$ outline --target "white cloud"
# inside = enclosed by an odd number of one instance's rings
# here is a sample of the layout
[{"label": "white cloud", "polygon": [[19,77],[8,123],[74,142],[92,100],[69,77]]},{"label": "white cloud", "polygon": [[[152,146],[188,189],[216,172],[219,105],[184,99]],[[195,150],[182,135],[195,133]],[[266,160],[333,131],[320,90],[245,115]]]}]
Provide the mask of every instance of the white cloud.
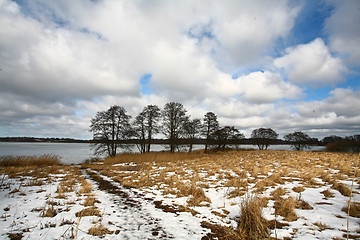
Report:
[{"label": "white cloud", "polygon": [[329,35],[330,45],[331,49],[344,55],[353,64],[359,66],[360,60],[360,27],[359,29],[360,17],[359,11],[360,7],[360,1],[356,0],[349,0],[345,1],[329,1],[335,8],[333,13],[325,22],[325,29]]},{"label": "white cloud", "polygon": [[[102,1],[25,1],[19,6],[14,1],[0,0],[0,105],[2,126],[6,125],[15,132],[17,123],[25,135],[48,134],[62,134],[89,136],[88,129],[89,121],[97,111],[104,110],[114,104],[123,105],[133,117],[147,104],[155,104],[162,108],[167,101],[178,101],[183,103],[193,117],[202,117],[208,110],[217,113],[223,124],[235,125],[241,129],[257,127],[287,127],[292,114],[288,106],[279,106],[284,99],[297,100],[302,97],[302,89],[293,84],[313,82],[320,85],[340,82],[345,68],[340,59],[331,56],[330,52],[321,39],[289,49],[284,57],[275,60],[276,67],[284,67],[291,81],[285,81],[275,70],[262,72],[257,69],[270,58],[265,54],[272,51],[277,41],[286,38],[291,31],[300,8],[289,1],[247,1],[225,0],[194,1],[190,0],[178,1],[155,0],[125,1],[106,0]],[[148,87],[155,89],[152,95],[141,95],[140,78],[145,74],[152,74]],[[250,66],[255,70],[233,79],[231,74],[233,70],[245,69]],[[0,136],[4,129],[0,127]]]},{"label": "white cloud", "polygon": [[237,80],[243,99],[252,103],[270,103],[280,99],[295,99],[299,98],[302,94],[302,90],[298,87],[284,81],[283,80],[280,74],[264,71],[266,72],[253,72],[247,75],[239,77]]},{"label": "white cloud", "polygon": [[303,44],[293,47],[287,48],[285,56],[278,58],[274,60],[274,65],[279,68],[284,68],[290,80],[295,83],[308,84],[316,86],[331,85],[344,81],[344,74],[347,70],[347,69],[340,58],[332,57],[330,51],[321,38],[318,38],[307,44]]},{"label": "white cloud", "polygon": [[322,101],[313,101],[300,104],[297,109],[298,114],[304,117],[313,118],[319,116],[332,117],[334,116],[339,117],[343,117],[348,119],[359,116],[360,110],[360,91],[354,91],[350,89],[337,88],[331,91],[329,97]]}]

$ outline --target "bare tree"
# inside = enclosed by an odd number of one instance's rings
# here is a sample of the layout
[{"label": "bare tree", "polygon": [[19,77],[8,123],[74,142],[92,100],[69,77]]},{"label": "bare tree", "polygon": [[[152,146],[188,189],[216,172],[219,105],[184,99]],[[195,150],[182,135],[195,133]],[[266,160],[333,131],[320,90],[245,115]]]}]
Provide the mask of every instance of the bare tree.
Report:
[{"label": "bare tree", "polygon": [[187,140],[189,148],[188,152],[192,152],[193,145],[196,138],[200,137],[201,129],[201,120],[197,118],[192,120],[188,119],[190,118],[188,116],[184,122],[183,129],[184,127],[184,137],[188,139]]},{"label": "bare tree", "polygon": [[177,102],[170,102],[165,104],[164,108],[162,111],[163,124],[162,129],[163,133],[169,140],[170,152],[175,152],[175,149],[178,148],[179,143],[179,139],[182,133],[183,129],[183,124],[186,119],[186,110],[182,104]]},{"label": "bare tree", "polygon": [[214,135],[217,130],[218,130],[219,126],[218,119],[217,121],[217,116],[212,112],[208,112],[204,115],[203,122],[203,129],[202,133],[206,140],[205,143],[205,152],[207,151],[208,147],[208,146],[214,138]]},{"label": "bare tree", "polygon": [[129,122],[131,116],[126,114],[126,110],[122,107],[116,105],[111,107],[106,111],[101,111],[97,113],[95,117],[91,119],[90,132],[94,133],[93,134],[93,139],[96,141],[93,146],[96,155],[100,155],[105,154],[109,156],[116,156],[118,148],[129,149],[130,147],[126,141],[130,139],[133,134],[131,126]]},{"label": "bare tree", "polygon": [[134,123],[134,127],[138,141],[137,145],[140,152],[142,153],[146,152],[150,152],[152,141],[152,139],[153,135],[158,133],[159,131],[159,122],[161,114],[159,107],[155,105],[149,105],[145,107],[144,108],[135,119]]},{"label": "bare tree", "polygon": [[305,149],[309,149],[312,139],[307,134],[300,131],[296,131],[298,132],[290,133],[284,136],[284,139],[290,143],[293,147],[295,150],[299,151]]},{"label": "bare tree", "polygon": [[259,128],[253,130],[251,135],[252,141],[252,142],[258,146],[259,150],[267,150],[268,146],[275,140],[277,139],[278,135],[273,129],[269,128]]},{"label": "bare tree", "polygon": [[159,121],[161,116],[161,112],[159,107],[155,105],[149,105],[145,107],[142,112],[144,113],[145,117],[146,128],[147,132],[147,140],[148,138],[147,147],[147,152],[150,152],[151,142],[152,144],[152,139],[153,135],[159,133],[160,129],[159,125]]},{"label": "bare tree", "polygon": [[233,126],[226,126],[222,128],[217,130],[214,135],[215,136],[215,140],[218,146],[218,149],[222,149],[224,151],[227,145],[229,145],[235,143],[237,139],[242,139],[244,138],[244,134],[238,132],[240,131]]},{"label": "bare tree", "polygon": [[142,111],[135,119],[133,123],[133,127],[135,136],[137,139],[136,145],[140,153],[145,153],[146,151],[146,130],[145,115]]}]

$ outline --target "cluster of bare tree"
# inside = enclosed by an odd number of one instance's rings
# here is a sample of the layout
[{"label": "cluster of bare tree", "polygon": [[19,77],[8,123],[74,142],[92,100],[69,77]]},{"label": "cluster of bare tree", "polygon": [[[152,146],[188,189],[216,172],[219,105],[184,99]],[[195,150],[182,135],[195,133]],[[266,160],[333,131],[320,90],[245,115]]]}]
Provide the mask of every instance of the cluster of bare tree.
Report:
[{"label": "cluster of bare tree", "polygon": [[161,133],[167,139],[170,152],[174,152],[179,150],[179,146],[184,144],[184,138],[190,152],[196,140],[201,138],[205,139],[205,152],[209,146],[217,145],[218,148],[225,149],[227,145],[236,139],[244,138],[243,134],[233,126],[228,126],[220,127],[216,116],[212,111],[205,114],[203,119],[196,118],[191,119],[183,105],[177,102],[170,102],[165,104],[164,108],[162,109],[155,105],[147,105],[135,118],[131,123],[131,117],[123,107],[119,106],[112,106],[106,111],[101,111],[97,113],[95,117],[91,119],[90,132],[92,132],[95,141],[94,148],[96,154],[104,154],[110,156],[116,156],[118,149],[130,149],[129,143],[135,143],[141,153],[148,152],[151,150],[151,145],[156,134]]},{"label": "cluster of bare tree", "polygon": [[[136,144],[141,153],[150,152],[154,137],[157,134],[162,133],[166,139],[170,152],[174,152],[179,150],[180,146],[187,145],[190,153],[196,140],[202,139],[205,146],[205,153],[209,147],[225,150],[228,145],[234,144],[238,144],[240,139],[245,139],[244,134],[240,133],[234,126],[228,126],[220,127],[216,114],[209,112],[204,115],[203,119],[196,118],[191,119],[183,105],[177,102],[169,102],[161,109],[155,105],[147,105],[131,122],[131,117],[123,107],[115,105],[111,107],[106,111],[99,111],[91,121],[90,130],[93,134],[95,154],[113,156],[117,154],[118,149],[129,150],[132,145],[128,143]],[[274,144],[278,138],[278,134],[272,128],[259,128],[252,131],[251,137],[252,143],[258,146],[260,150],[267,149],[269,145]],[[285,138],[297,151],[307,147],[311,139],[309,136],[301,132],[296,132],[285,135]]]},{"label": "cluster of bare tree", "polygon": [[323,145],[326,146],[327,151],[346,152],[360,152],[360,134],[357,134],[357,135],[342,137],[334,135],[329,136],[324,138],[322,141]]}]

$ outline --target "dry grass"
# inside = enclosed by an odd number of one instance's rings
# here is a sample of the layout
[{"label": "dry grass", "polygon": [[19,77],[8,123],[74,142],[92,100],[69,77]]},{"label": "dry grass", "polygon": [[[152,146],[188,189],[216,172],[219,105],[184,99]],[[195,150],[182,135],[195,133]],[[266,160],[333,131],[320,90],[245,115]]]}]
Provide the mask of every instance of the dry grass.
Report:
[{"label": "dry grass", "polygon": [[[188,197],[187,205],[191,210],[193,206],[208,205],[210,201],[206,196],[204,188],[220,188],[229,189],[225,197],[229,198],[238,197],[250,192],[261,194],[270,188],[276,189],[270,194],[274,201],[275,215],[282,216],[281,221],[297,221],[296,209],[313,209],[305,200],[285,197],[287,192],[302,194],[306,187],[332,186],[345,196],[349,194],[348,187],[339,181],[344,180],[349,180],[349,174],[354,172],[356,158],[354,154],[342,153],[279,151],[268,150],[264,151],[243,150],[241,151],[230,151],[205,154],[200,151],[190,153],[178,153],[158,152],[142,154],[122,154],[115,157],[106,159],[103,164],[89,164],[88,166],[117,181],[123,185],[145,190],[153,189],[161,191],[163,195],[171,194],[180,197]],[[250,230],[242,230],[232,236],[229,229],[225,230],[231,235],[222,235],[225,228],[211,225],[211,229],[224,239],[238,239],[242,236],[251,236],[243,233]],[[293,182],[296,187],[292,189],[285,189],[280,185]],[[333,197],[334,191],[329,189],[322,192],[325,197]],[[262,228],[262,223],[251,225],[256,231]],[[266,206],[268,200],[264,198],[258,205]],[[220,212],[214,210],[213,215],[224,217]],[[321,224],[317,227],[321,230]],[[118,165],[113,164],[123,163]]]},{"label": "dry grass", "polygon": [[[360,218],[360,202],[351,202],[350,207],[349,215],[352,217]],[[342,208],[342,211],[346,213],[348,213],[349,205],[348,203],[347,205]]]},{"label": "dry grass", "polygon": [[276,215],[279,215],[283,217],[285,221],[296,221],[298,218],[294,210],[295,210],[296,205],[297,201],[293,198],[291,197],[287,197],[289,198],[281,198],[277,199],[274,206]]},{"label": "dry grass", "polygon": [[345,184],[337,182],[334,182],[333,186],[331,187],[336,190],[337,190],[344,196],[350,197],[351,195],[351,189]]},{"label": "dry grass", "polygon": [[309,203],[302,199],[299,199],[296,203],[296,208],[298,208],[304,210],[309,210],[313,209]]},{"label": "dry grass", "polygon": [[0,159],[0,167],[7,167],[11,166],[15,167],[34,166],[47,166],[58,165],[60,164],[60,160],[58,156],[50,155],[44,155],[40,156],[1,156]]},{"label": "dry grass", "polygon": [[133,162],[137,163],[150,162],[171,162],[185,160],[198,159],[205,155],[202,150],[198,150],[200,151],[194,151],[190,153],[184,152],[173,153],[167,152],[152,152],[141,154],[136,154],[129,153],[119,154],[114,157],[110,157],[105,159],[104,162],[105,165],[111,165],[121,163]]},{"label": "dry grass", "polygon": [[92,196],[88,196],[85,200],[83,204],[83,206],[87,207],[91,206],[92,208],[95,204],[96,203],[100,203],[100,201],[96,199],[96,198]]},{"label": "dry grass", "polygon": [[101,214],[100,211],[95,207],[88,207],[90,208],[86,208],[80,211],[75,213],[76,218],[77,217],[92,216],[99,216],[100,218]]},{"label": "dry grass", "polygon": [[330,198],[334,197],[334,193],[333,193],[328,189],[325,190],[321,192],[324,196],[326,198]]},{"label": "dry grass", "polygon": [[268,226],[268,222],[263,216],[262,212],[263,204],[259,198],[255,196],[247,196],[240,205],[241,209],[241,213],[238,224],[238,232],[243,236],[248,236],[247,239],[254,240],[267,238],[269,235]]},{"label": "dry grass", "polygon": [[292,190],[295,192],[299,193],[304,191],[306,189],[302,186],[296,186],[295,188],[294,186]]},{"label": "dry grass", "polygon": [[43,209],[40,213],[40,217],[51,217],[51,218],[56,216],[57,214],[57,212],[55,208],[54,209],[54,205],[50,205],[50,206]]},{"label": "dry grass", "polygon": [[91,192],[93,188],[93,186],[91,182],[87,180],[83,180],[81,184],[81,189],[79,191],[80,194],[84,194],[91,193]]},{"label": "dry grass", "polygon": [[284,196],[286,194],[286,190],[284,188],[280,187],[276,189],[271,193],[271,197],[272,195],[273,199],[278,199],[282,197],[280,196]]},{"label": "dry grass", "polygon": [[88,230],[88,234],[95,236],[103,236],[107,234],[111,234],[114,232],[112,231],[111,231],[107,228],[102,225],[102,224],[98,224],[94,226],[89,229]]},{"label": "dry grass", "polygon": [[314,222],[313,224],[318,227],[319,231],[322,231],[327,229],[329,227],[325,224],[320,222]]}]

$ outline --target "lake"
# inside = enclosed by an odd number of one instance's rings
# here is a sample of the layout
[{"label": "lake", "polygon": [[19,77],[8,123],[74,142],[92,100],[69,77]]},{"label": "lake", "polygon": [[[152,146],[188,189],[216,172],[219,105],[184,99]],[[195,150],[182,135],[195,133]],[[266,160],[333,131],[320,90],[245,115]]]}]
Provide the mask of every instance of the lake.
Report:
[{"label": "lake", "polygon": [[[93,152],[91,149],[91,145],[87,143],[36,143],[0,142],[0,156],[9,155],[15,155],[19,156],[24,155],[45,155],[43,154],[58,155],[61,159],[62,164],[76,164],[84,162],[87,159],[94,157]],[[291,149],[289,145],[272,145],[268,148],[271,150],[289,150]],[[160,151],[165,150],[164,145],[152,145],[151,148],[152,151]],[[309,150],[315,150],[320,151],[324,150],[324,147],[320,146],[314,146]],[[257,149],[257,147],[252,145],[240,145],[241,148],[246,148]],[[195,145],[193,148],[194,150],[204,148],[204,145]],[[138,152],[137,148],[134,145],[133,152]]]}]

